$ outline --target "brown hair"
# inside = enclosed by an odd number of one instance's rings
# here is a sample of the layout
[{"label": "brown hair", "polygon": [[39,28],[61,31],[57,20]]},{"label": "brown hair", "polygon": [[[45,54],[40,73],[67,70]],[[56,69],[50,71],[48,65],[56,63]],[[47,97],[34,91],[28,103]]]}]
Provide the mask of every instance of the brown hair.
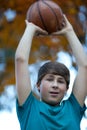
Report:
[{"label": "brown hair", "polygon": [[38,74],[38,78],[37,83],[40,83],[43,77],[47,74],[52,74],[59,75],[63,76],[67,84],[67,89],[70,81],[70,74],[69,70],[64,64],[57,62],[48,62],[44,64],[44,66],[43,64],[39,70]]}]

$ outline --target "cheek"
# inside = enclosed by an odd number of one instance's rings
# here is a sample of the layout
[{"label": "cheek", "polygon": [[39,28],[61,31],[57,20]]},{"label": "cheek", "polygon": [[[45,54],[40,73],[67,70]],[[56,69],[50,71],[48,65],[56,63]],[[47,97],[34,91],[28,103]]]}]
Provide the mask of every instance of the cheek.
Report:
[{"label": "cheek", "polygon": [[40,87],[40,93],[45,95],[46,93],[47,91],[48,93],[48,87],[46,86],[48,86],[45,82],[44,84],[42,83]]},{"label": "cheek", "polygon": [[42,93],[46,93],[47,89],[47,87],[43,86],[41,86],[40,92]]},{"label": "cheek", "polygon": [[67,90],[66,85],[65,85],[61,87],[60,88],[61,92],[65,93]]}]

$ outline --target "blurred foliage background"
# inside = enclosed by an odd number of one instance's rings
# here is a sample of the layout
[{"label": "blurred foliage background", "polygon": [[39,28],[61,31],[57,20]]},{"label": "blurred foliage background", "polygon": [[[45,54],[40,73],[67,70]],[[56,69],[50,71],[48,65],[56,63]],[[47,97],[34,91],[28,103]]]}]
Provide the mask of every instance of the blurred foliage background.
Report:
[{"label": "blurred foliage background", "polygon": [[[0,93],[2,93],[4,89],[5,86],[8,85],[15,84],[15,80],[14,63],[14,57],[16,48],[23,33],[24,32],[26,15],[27,11],[31,4],[35,2],[37,0],[0,0]],[[63,12],[67,17],[73,26],[74,29],[78,37],[84,46],[85,45],[87,48],[86,44],[87,46],[87,0],[60,0],[52,0],[55,2],[62,8]],[[70,54],[72,53],[69,46],[68,45],[66,39],[63,37],[62,36],[56,37],[48,36],[50,37],[38,38],[34,38],[33,41],[29,63],[31,64],[41,60],[45,60],[49,59],[54,60],[56,59],[56,55],[61,49],[68,52]],[[75,67],[76,66],[74,62],[71,64]]]}]

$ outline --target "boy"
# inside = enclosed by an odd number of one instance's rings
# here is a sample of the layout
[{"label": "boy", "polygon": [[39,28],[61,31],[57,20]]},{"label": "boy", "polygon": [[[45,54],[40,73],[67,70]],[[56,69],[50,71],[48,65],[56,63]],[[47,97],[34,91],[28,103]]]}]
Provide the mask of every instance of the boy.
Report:
[{"label": "boy", "polygon": [[84,113],[85,109],[86,109],[84,103],[87,93],[87,59],[86,54],[85,54],[81,44],[76,35],[71,25],[65,16],[66,25],[62,30],[54,33],[51,35],[57,35],[61,34],[65,36],[67,39],[70,45],[74,55],[75,56],[78,67],[78,73],[77,75],[74,83],[72,92],[70,96],[66,101],[62,101],[62,100],[68,89],[70,77],[69,71],[66,66],[60,63],[54,62],[48,62],[41,67],[38,74],[37,87],[38,90],[40,94],[40,100],[37,95],[37,94],[32,91],[31,88],[31,83],[28,70],[28,63],[32,41],[33,37],[38,34],[48,35],[47,34],[47,32],[38,27],[32,23],[28,23],[28,21],[26,21],[26,28],[24,33],[17,48],[15,56],[15,64],[16,82],[17,94],[18,98],[17,103],[17,113],[21,128],[21,130],[71,130],[75,129],[76,130],[80,130],[80,122]]}]

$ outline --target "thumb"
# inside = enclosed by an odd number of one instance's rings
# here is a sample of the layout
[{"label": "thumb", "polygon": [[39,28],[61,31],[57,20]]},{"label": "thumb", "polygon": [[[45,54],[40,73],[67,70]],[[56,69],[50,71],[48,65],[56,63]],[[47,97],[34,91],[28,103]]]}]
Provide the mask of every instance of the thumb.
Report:
[{"label": "thumb", "polygon": [[48,32],[47,31],[42,29],[43,28],[37,27],[38,28],[36,32],[36,36],[43,35],[48,35]]}]

